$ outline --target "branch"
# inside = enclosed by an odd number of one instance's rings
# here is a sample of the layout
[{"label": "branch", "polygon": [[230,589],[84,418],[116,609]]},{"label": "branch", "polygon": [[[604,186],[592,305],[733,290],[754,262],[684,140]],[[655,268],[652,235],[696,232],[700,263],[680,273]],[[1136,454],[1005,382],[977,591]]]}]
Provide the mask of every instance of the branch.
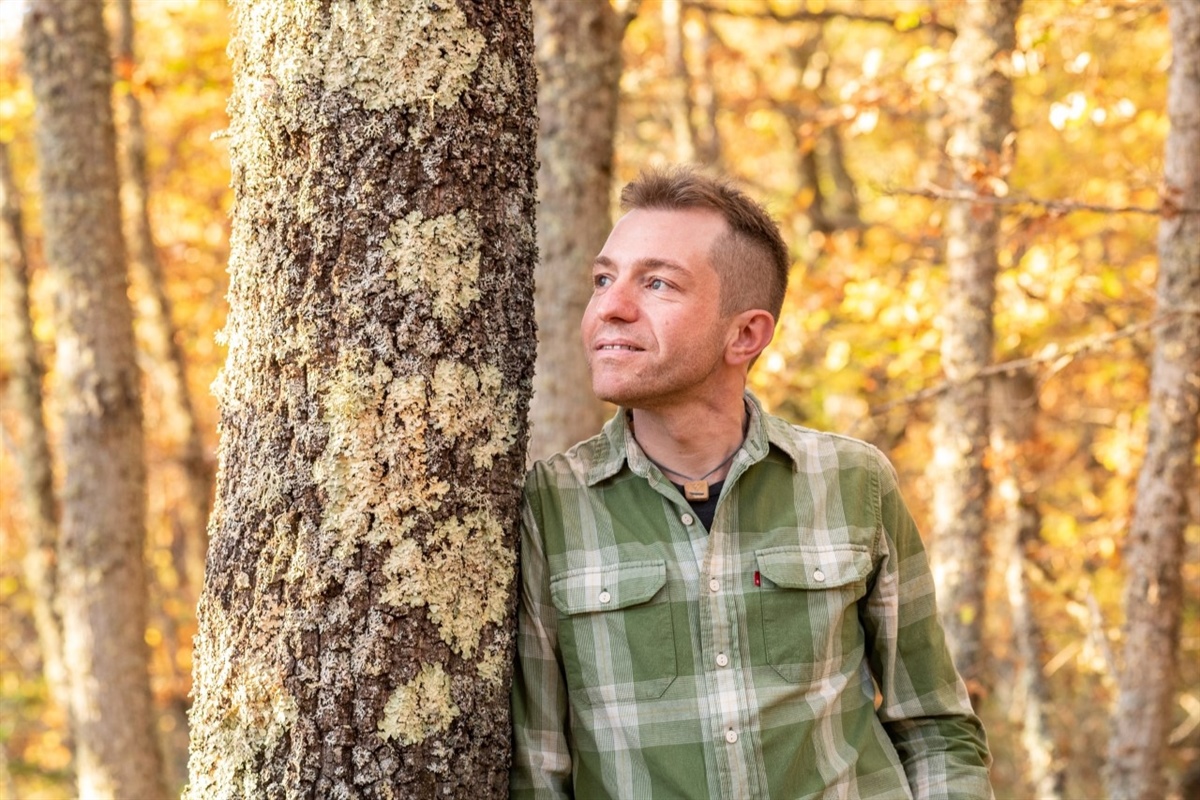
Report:
[{"label": "branch", "polygon": [[[1200,306],[1177,306],[1146,321],[1132,324],[1106,334],[1085,338],[1061,348],[1052,345],[1047,347],[1039,355],[1000,362],[981,369],[966,381],[974,380],[1049,363],[1053,373],[1060,371],[1078,356],[1167,323],[1182,315],[1200,315]],[[899,406],[911,405],[940,396],[961,383],[944,381],[936,385],[897,399],[869,408],[867,417],[879,416]]]},{"label": "branch", "polygon": [[1051,213],[1062,214],[1081,211],[1110,214],[1146,214],[1170,218],[1179,214],[1200,214],[1200,208],[1178,207],[1168,204],[1151,207],[1143,206],[1111,206],[1064,200],[1044,200],[1026,196],[998,196],[968,191],[946,189],[938,186],[932,186],[922,189],[884,189],[881,193],[891,196],[914,196],[956,202],[966,202],[1002,206],[1015,206],[1030,205],[1040,207]]},{"label": "branch", "polygon": [[618,26],[623,33],[626,32],[631,23],[635,20],[640,10],[640,4],[641,0],[624,0],[624,2],[616,2],[613,6],[613,11],[617,14],[618,22]]},{"label": "branch", "polygon": [[939,31],[956,35],[956,27],[939,21],[934,15],[911,17],[912,25],[902,24],[899,18],[889,16],[830,10],[817,11],[801,10],[788,13],[780,12],[768,7],[762,10],[735,10],[699,0],[684,0],[683,6],[704,12],[702,13],[748,18],[770,19],[781,23],[802,22],[825,22],[837,19],[860,22],[885,24],[901,32],[915,31],[924,28],[933,28]]}]

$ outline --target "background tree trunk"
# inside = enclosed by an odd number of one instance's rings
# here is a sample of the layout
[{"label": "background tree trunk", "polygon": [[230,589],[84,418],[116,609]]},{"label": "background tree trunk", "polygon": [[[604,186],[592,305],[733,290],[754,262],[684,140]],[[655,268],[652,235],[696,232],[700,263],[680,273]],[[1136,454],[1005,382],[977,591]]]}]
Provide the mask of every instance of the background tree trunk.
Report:
[{"label": "background tree trunk", "polygon": [[0,302],[0,322],[2,326],[7,378],[6,400],[14,413],[14,445],[25,527],[23,573],[32,597],[32,614],[41,649],[43,670],[53,699],[64,711],[69,712],[69,692],[63,658],[61,620],[55,607],[57,574],[58,516],[54,493],[52,467],[42,399],[44,371],[34,338],[30,303],[28,273],[19,198],[11,170],[7,146],[0,141]]},{"label": "background tree trunk", "polygon": [[[150,222],[146,135],[135,74],[135,23],[132,0],[119,0],[117,7],[116,71],[123,84],[120,107],[124,114],[119,146],[122,211],[132,280],[138,300],[136,332],[141,335],[142,369],[148,390],[144,399],[158,423],[157,430],[170,447],[168,469],[151,477],[176,500],[170,504],[173,568],[179,586],[159,590],[177,592],[188,608],[194,606],[202,582],[207,543],[207,523],[214,475],[204,448],[187,379],[186,364]],[[168,784],[175,789],[186,784],[188,752],[187,714],[190,677],[177,658],[165,658],[164,684],[174,690],[160,693],[164,718],[162,743]],[[167,612],[151,616],[151,623],[164,631],[164,640],[175,643],[181,638],[175,618]]]},{"label": "background tree trunk", "polygon": [[189,797],[504,797],[507,791],[516,532],[535,338],[532,301],[535,235],[536,97],[530,7],[510,0],[299,4],[235,2],[234,87],[230,105],[234,193],[228,359],[217,388],[221,409],[220,469],[196,648]]},{"label": "background tree trunk", "polygon": [[37,104],[37,137],[47,266],[58,286],[55,319],[57,337],[56,366],[61,414],[64,479],[58,585],[76,741],[76,768],[82,797],[155,798],[165,795],[147,669],[144,544],[145,512],[142,414],[119,210],[118,181],[111,100],[112,70],[100,3],[87,0],[33,0],[27,8],[24,26],[25,61]]},{"label": "background tree trunk", "polygon": [[185,488],[179,506],[179,532],[184,562],[176,566],[188,593],[193,597],[202,579],[207,539],[206,526],[212,488],[213,472],[205,453],[186,376],[186,361],[177,338],[178,333],[150,223],[145,129],[143,125],[141,103],[133,83],[135,65],[133,0],[120,0],[118,7],[117,68],[127,84],[122,99],[125,118],[121,153],[123,210],[132,277],[144,300],[140,310],[140,326],[148,353],[145,368],[155,392],[161,397],[161,426],[174,449],[174,457],[182,473]]},{"label": "background tree trunk", "polygon": [[661,15],[666,73],[664,90],[666,95],[666,110],[670,123],[674,145],[674,160],[680,163],[691,163],[697,160],[696,130],[692,118],[693,107],[691,89],[691,80],[685,47],[684,14],[682,0],[662,0]]},{"label": "background tree trunk", "polygon": [[[1190,503],[1200,509],[1195,463],[1200,411],[1200,223],[1200,61],[1200,6],[1189,0],[1171,0],[1169,10],[1173,55],[1168,87],[1167,113],[1170,123],[1164,162],[1163,216],[1159,230],[1158,313],[1168,319],[1158,330],[1151,366],[1147,452],[1139,473],[1135,505],[1126,547],[1126,567],[1124,668],[1121,673],[1109,747],[1108,786],[1114,800],[1146,800],[1165,796],[1164,756],[1170,731],[1183,601],[1182,563]],[[1188,209],[1187,213],[1172,213],[1172,209]]]},{"label": "background tree trunk", "polygon": [[[933,566],[941,615],[956,662],[969,686],[981,680],[983,652],[981,645],[983,601],[987,563],[986,549],[988,478],[984,457],[989,438],[988,386],[977,373],[992,362],[993,328],[999,213],[997,206],[956,200],[948,211],[946,229],[949,287],[941,322],[943,371],[952,388],[939,398],[932,432],[934,453],[929,472],[933,488]],[[1012,126],[1012,82],[1005,65],[1015,43],[1015,24],[1021,0],[969,0],[961,7],[956,38],[949,56],[954,67],[947,98],[954,128],[947,146],[957,190],[993,195],[1004,175],[1003,146]]]},{"label": "background tree trunk", "polygon": [[1037,506],[1038,481],[1033,451],[1036,443],[1039,411],[1036,376],[1026,370],[997,375],[991,382],[993,488],[1001,515],[996,533],[996,558],[1002,567],[1011,620],[1011,634],[1016,658],[1014,700],[1020,723],[1020,740],[1025,754],[1025,776],[1036,800],[1062,800],[1065,786],[1064,764],[1056,748],[1048,717],[1051,700],[1043,674],[1043,636],[1029,594],[1025,546],[1040,539],[1042,519]]},{"label": "background tree trunk", "polygon": [[714,38],[710,15],[701,9],[694,12],[697,25],[684,27],[685,42],[696,55],[699,77],[694,88],[693,107],[699,119],[693,128],[697,162],[718,167],[722,162],[721,143],[717,122],[719,108],[714,79]]},{"label": "background tree trunk", "polygon": [[592,261],[602,248],[612,224],[610,205],[613,176],[614,140],[621,68],[621,41],[626,19],[612,10],[608,1],[580,3],[575,0],[534,0],[539,80],[538,105],[539,120],[538,227],[539,262],[536,281],[536,305],[539,334],[538,359],[531,410],[531,458],[541,458],[563,450],[598,432],[608,414],[606,406],[594,397],[578,326],[592,291],[590,278]]}]

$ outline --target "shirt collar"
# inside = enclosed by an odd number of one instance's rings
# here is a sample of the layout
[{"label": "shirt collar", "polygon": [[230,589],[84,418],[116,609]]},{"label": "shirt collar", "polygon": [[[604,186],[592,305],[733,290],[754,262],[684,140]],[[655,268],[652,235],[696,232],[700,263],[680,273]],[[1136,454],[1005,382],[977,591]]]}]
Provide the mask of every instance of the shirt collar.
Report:
[{"label": "shirt collar", "polygon": [[[597,440],[598,446],[594,452],[594,459],[587,471],[586,480],[588,486],[592,486],[617,474],[626,463],[635,474],[647,477],[652,465],[636,441],[629,423],[629,410],[622,406],[605,425]],[[730,482],[747,467],[765,457],[773,444],[789,456],[794,466],[801,456],[796,447],[795,437],[789,435],[790,424],[765,413],[759,400],[747,390],[744,395],[750,417],[746,437],[740,452],[735,458],[726,482]]]}]

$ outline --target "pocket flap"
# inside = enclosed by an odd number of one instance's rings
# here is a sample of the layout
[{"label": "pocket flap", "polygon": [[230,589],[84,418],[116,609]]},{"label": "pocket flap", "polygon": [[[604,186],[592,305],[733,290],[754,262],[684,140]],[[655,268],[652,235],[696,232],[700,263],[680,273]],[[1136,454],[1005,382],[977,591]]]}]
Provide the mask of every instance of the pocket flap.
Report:
[{"label": "pocket flap", "polygon": [[665,560],[647,560],[621,563],[602,567],[577,568],[551,577],[550,588],[553,603],[560,612],[567,615],[615,610],[649,601],[666,583]]},{"label": "pocket flap", "polygon": [[843,586],[863,581],[869,576],[871,564],[867,548],[859,546],[847,546],[820,550],[808,548],[784,547],[756,551],[757,564],[762,576],[782,587],[793,589],[818,590]]}]

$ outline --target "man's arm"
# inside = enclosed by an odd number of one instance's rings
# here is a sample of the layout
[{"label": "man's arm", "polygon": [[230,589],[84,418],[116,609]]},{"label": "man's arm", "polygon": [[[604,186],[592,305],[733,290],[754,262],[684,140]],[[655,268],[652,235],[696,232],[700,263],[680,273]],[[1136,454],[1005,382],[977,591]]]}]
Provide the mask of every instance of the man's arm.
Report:
[{"label": "man's arm", "polygon": [[988,775],[991,759],[982,725],[973,712],[966,689],[953,664],[935,608],[933,580],[920,536],[898,490],[896,476],[890,464],[884,458],[879,465],[880,560],[875,582],[861,606],[871,669],[880,687],[883,702],[877,712],[902,761],[914,797],[924,800],[993,797]]},{"label": "man's arm", "polygon": [[571,797],[571,759],[566,733],[568,708],[565,682],[558,654],[556,611],[550,599],[547,567],[542,538],[536,516],[527,499],[522,512],[517,651],[512,698],[512,713],[514,730],[513,763],[510,778],[511,797],[515,800],[546,800]]}]

